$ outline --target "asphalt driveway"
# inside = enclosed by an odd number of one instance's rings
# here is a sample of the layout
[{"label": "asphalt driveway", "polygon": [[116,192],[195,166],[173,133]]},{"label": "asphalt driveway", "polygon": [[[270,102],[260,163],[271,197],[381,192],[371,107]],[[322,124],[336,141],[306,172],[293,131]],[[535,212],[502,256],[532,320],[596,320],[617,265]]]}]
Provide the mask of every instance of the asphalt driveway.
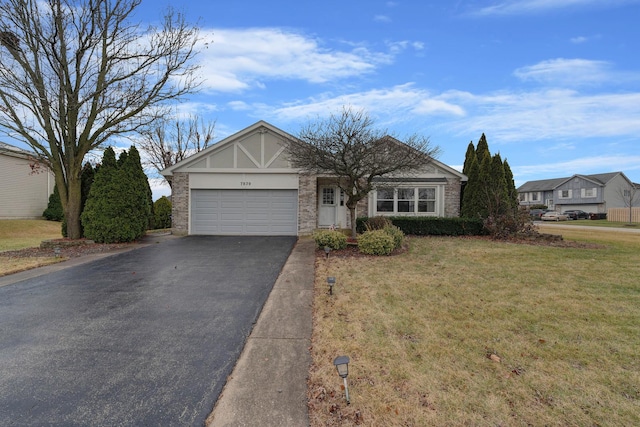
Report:
[{"label": "asphalt driveway", "polygon": [[55,425],[147,425],[151,426],[202,425],[211,411],[255,321],[295,242],[296,237],[189,236],[138,249],[0,288],[0,426]]}]

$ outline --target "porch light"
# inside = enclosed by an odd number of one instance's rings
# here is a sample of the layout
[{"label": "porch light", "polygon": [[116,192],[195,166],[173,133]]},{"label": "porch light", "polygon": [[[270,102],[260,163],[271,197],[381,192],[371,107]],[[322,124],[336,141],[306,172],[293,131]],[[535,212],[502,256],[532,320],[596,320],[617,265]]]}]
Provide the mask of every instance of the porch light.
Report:
[{"label": "porch light", "polygon": [[324,249],[326,256],[326,258],[328,258],[330,253],[331,249],[329,246],[325,246]]},{"label": "porch light", "polygon": [[329,286],[329,294],[331,295],[333,294],[332,289],[333,291],[333,286],[335,285],[336,281],[335,277],[327,277],[327,282]]},{"label": "porch light", "polygon": [[54,249],[55,258],[59,258],[61,254],[61,250],[59,246],[55,246]]},{"label": "porch light", "polygon": [[334,359],[333,363],[336,367],[338,373],[341,378],[343,378],[345,390],[347,404],[350,404],[350,400],[349,396],[347,379],[348,373],[348,365],[350,361],[349,356],[339,356]]}]

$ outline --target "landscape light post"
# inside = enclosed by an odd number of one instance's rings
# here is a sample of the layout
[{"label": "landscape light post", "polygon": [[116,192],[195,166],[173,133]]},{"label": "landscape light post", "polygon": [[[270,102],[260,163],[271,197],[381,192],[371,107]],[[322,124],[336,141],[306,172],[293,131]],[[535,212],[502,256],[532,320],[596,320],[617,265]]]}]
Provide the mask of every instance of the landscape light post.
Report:
[{"label": "landscape light post", "polygon": [[350,402],[347,379],[348,373],[348,365],[350,361],[349,356],[337,356],[333,362],[337,369],[339,376],[343,379],[345,390],[347,406]]},{"label": "landscape light post", "polygon": [[332,291],[336,281],[335,277],[327,277],[327,282],[329,286],[329,294],[332,295],[333,295],[333,293]]},{"label": "landscape light post", "polygon": [[328,258],[330,253],[331,249],[329,246],[325,246],[324,249],[326,256],[326,258]]}]

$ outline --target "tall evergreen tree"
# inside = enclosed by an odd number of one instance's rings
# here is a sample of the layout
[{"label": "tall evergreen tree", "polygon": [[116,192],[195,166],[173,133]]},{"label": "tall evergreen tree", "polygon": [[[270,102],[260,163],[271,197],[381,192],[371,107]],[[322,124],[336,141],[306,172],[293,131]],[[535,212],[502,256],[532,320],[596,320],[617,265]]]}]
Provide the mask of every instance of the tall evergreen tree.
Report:
[{"label": "tall evergreen tree", "polygon": [[511,209],[517,210],[519,206],[518,194],[516,188],[512,171],[506,158],[503,163],[506,184],[507,188],[508,200],[510,204]]},{"label": "tall evergreen tree", "polygon": [[482,159],[486,156],[490,156],[490,153],[487,140],[486,141],[486,137],[484,133],[483,132],[480,138],[476,147],[476,155],[478,159],[479,163],[482,163]]},{"label": "tall evergreen tree", "polygon": [[470,172],[471,165],[474,160],[477,161],[477,157],[473,141],[471,141],[468,146],[466,151],[464,164],[462,173],[466,175]]},{"label": "tall evergreen tree", "polygon": [[488,181],[485,187],[487,196],[487,214],[495,216],[504,215],[510,210],[512,206],[508,199],[508,194],[503,163],[499,152],[492,157],[488,173]]},{"label": "tall evergreen tree", "polygon": [[99,242],[108,243],[133,241],[143,236],[147,228],[151,212],[150,203],[151,193],[147,178],[142,169],[138,152],[133,146],[126,155],[121,156],[122,162],[116,161],[115,153],[110,146],[105,150],[102,163],[95,176],[82,217],[82,223],[87,237]]},{"label": "tall evergreen tree", "polygon": [[469,178],[465,186],[462,201],[461,216],[469,218],[478,218],[478,207],[477,198],[479,186],[479,165],[474,151],[473,157],[472,155],[468,166],[468,170],[465,174]]}]

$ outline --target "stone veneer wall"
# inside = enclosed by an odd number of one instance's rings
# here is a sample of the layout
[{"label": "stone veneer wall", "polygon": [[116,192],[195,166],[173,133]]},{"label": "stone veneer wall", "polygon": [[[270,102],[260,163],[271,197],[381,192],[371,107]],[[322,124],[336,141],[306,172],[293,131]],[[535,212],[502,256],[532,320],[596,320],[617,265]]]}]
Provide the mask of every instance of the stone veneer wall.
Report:
[{"label": "stone veneer wall", "polygon": [[445,217],[458,217],[460,214],[461,179],[457,178],[448,178],[447,183],[445,187],[445,204],[444,208]]},{"label": "stone veneer wall", "polygon": [[172,204],[172,233],[176,235],[184,235],[188,234],[189,204],[189,173],[178,172],[173,174],[172,185],[172,194],[171,198]]},{"label": "stone veneer wall", "polygon": [[301,174],[299,176],[298,203],[298,231],[299,235],[308,235],[312,233],[317,226],[317,175]]}]

